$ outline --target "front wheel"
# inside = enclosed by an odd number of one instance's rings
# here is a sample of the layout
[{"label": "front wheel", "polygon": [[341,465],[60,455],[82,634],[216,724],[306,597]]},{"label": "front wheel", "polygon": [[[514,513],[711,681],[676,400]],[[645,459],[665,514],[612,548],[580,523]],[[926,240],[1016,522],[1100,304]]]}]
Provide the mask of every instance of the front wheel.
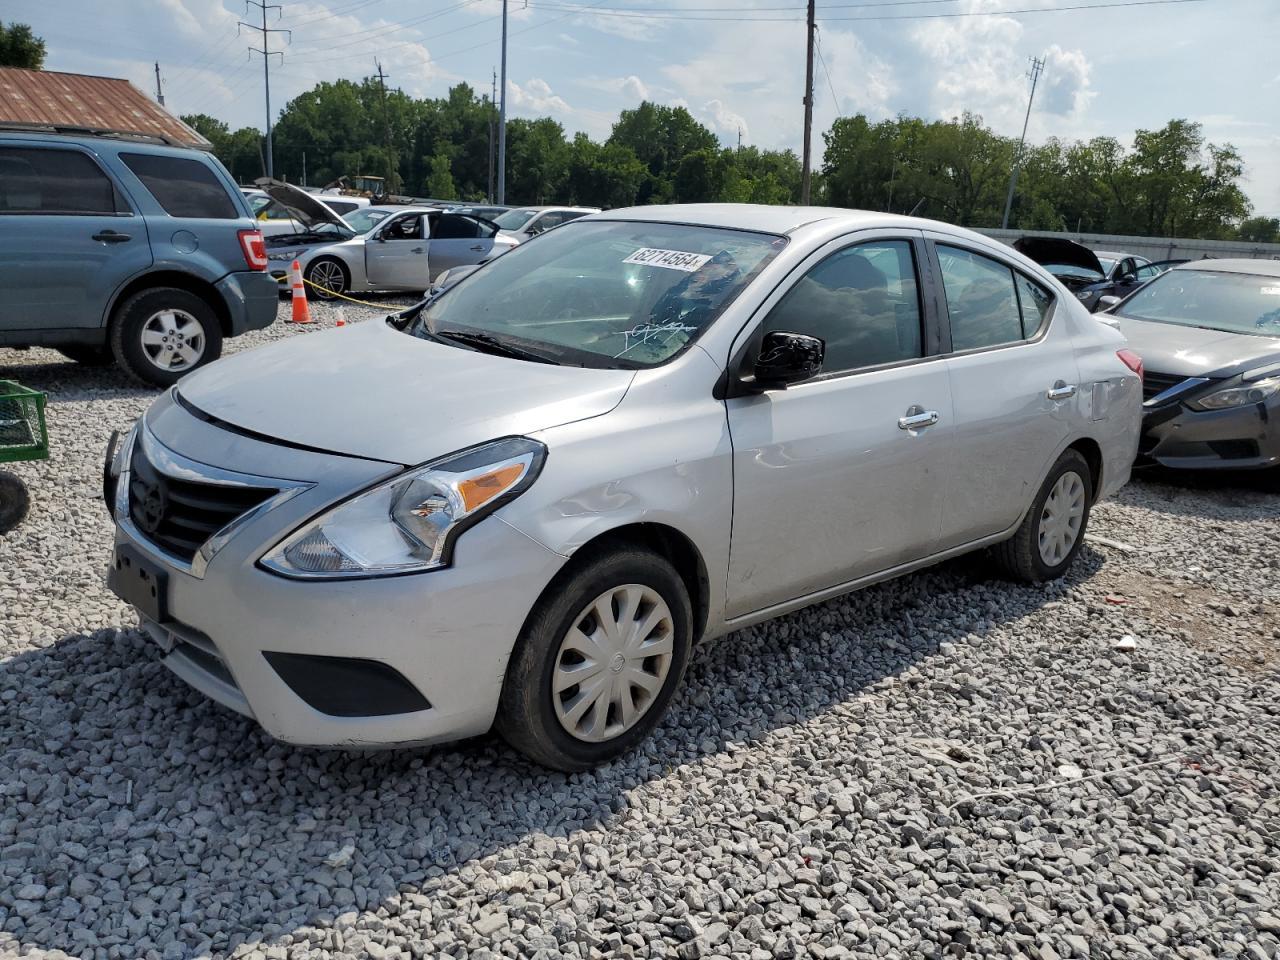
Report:
[{"label": "front wheel", "polygon": [[218,358],[222,347],[222,335],[218,319],[209,304],[194,294],[178,288],[155,288],[132,295],[117,311],[111,328],[111,345],[118,364],[135,378],[149,384],[163,387],[171,385],[184,375]]},{"label": "front wheel", "polygon": [[570,772],[589,769],[626,753],[648,736],[661,719],[684,672],[692,643],[692,613],[688,590],[672,565],[656,554],[632,548],[617,548],[583,561],[549,588],[531,614],[517,644],[506,673],[496,727],[511,745],[544,766]]},{"label": "front wheel", "polygon": [[340,262],[332,258],[318,258],[308,265],[304,277],[308,282],[306,292],[308,297],[326,301],[333,299],[337,296],[345,293],[349,285],[346,270]]},{"label": "front wheel", "polygon": [[994,549],[995,558],[1011,578],[1031,583],[1037,583],[1059,578],[1067,572],[1083,543],[1093,497],[1092,473],[1083,456],[1075,449],[1068,449],[1058,458],[1042,485],[1031,507],[1014,536]]}]

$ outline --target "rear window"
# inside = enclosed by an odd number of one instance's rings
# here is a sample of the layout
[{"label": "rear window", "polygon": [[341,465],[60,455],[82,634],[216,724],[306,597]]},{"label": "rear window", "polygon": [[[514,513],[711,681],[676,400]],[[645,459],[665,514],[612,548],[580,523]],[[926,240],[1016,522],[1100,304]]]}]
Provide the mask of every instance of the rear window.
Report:
[{"label": "rear window", "polygon": [[350,213],[358,208],[359,204],[349,201],[344,201],[328,199],[327,198],[323,201],[330,209],[339,215],[344,215]]},{"label": "rear window", "polygon": [[113,183],[89,156],[74,150],[2,147],[0,151],[0,214],[58,214],[109,215],[127,211],[127,207],[116,192]]},{"label": "rear window", "polygon": [[121,153],[121,159],[145,186],[168,215],[177,218],[237,219],[242,215],[221,181],[210,168],[200,161],[181,157]]}]

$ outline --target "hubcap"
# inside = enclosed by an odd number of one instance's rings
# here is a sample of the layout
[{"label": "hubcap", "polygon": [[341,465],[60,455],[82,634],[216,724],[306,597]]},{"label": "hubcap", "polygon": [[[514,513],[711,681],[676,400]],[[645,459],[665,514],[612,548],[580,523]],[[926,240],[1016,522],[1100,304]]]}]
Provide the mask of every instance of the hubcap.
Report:
[{"label": "hubcap", "polygon": [[193,368],[202,357],[205,349],[205,335],[202,325],[190,314],[177,308],[155,312],[143,325],[141,339],[144,354],[153,365],[165,371],[183,371]]},{"label": "hubcap", "polygon": [[661,690],[669,672],[674,648],[674,623],[668,604],[650,586],[627,584],[610,589],[588,604],[576,617],[559,648],[552,678],[552,699],[558,719],[565,730],[579,740],[597,742],[613,739],[634,726],[652,705]]},{"label": "hubcap", "polygon": [[329,261],[322,261],[313,265],[310,272],[312,282],[327,289],[315,291],[321,298],[329,298],[330,294],[325,291],[342,292],[345,284],[344,277],[342,270],[336,263]]},{"label": "hubcap", "polygon": [[1073,471],[1068,471],[1057,480],[1045,502],[1039,524],[1039,550],[1042,561],[1050,567],[1060,565],[1071,551],[1080,535],[1085,509],[1085,486],[1081,477]]}]

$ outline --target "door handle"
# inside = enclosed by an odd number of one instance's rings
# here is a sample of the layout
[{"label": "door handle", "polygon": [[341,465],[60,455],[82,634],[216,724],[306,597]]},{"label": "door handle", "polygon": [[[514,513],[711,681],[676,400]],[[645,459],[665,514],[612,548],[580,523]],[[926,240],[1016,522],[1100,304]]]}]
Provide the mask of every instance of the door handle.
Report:
[{"label": "door handle", "polygon": [[130,234],[119,233],[113,230],[107,229],[92,236],[92,240],[109,243],[117,243],[128,242],[131,238]]},{"label": "door handle", "polygon": [[485,250],[485,246],[482,244],[478,244],[470,247],[470,250],[478,252],[482,252]]},{"label": "door handle", "polygon": [[421,247],[417,247],[419,248],[414,248],[410,251],[415,254],[421,254],[425,252],[425,248]]},{"label": "door handle", "polygon": [[1073,397],[1076,393],[1077,389],[1076,385],[1069,385],[1060,379],[1046,393],[1047,398],[1054,401],[1064,400]]},{"label": "door handle", "polygon": [[938,411],[921,411],[919,407],[911,408],[920,412],[911,413],[898,419],[898,427],[903,430],[911,430],[931,426],[937,423],[939,419]]}]

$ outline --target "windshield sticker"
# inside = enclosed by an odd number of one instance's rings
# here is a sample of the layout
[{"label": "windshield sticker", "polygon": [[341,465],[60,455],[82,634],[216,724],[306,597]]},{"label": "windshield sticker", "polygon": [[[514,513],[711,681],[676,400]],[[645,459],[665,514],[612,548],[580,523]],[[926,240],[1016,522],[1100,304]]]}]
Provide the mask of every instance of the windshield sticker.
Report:
[{"label": "windshield sticker", "polygon": [[1280,296],[1280,286],[1268,286],[1260,288],[1261,295],[1268,296]]},{"label": "windshield sticker", "polygon": [[696,271],[713,258],[709,255],[681,251],[652,248],[642,248],[635,251],[622,261],[623,263],[656,266],[691,273]]}]

